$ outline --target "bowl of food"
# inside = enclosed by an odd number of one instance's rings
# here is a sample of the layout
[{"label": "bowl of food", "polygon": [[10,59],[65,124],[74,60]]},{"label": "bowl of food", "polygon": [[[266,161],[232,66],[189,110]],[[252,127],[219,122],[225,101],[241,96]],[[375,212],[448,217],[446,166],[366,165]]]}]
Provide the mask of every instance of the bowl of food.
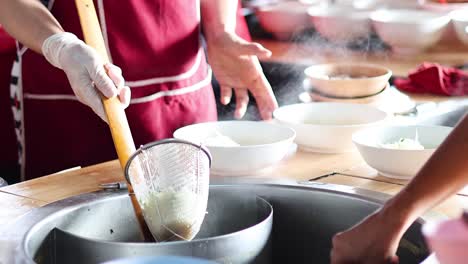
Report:
[{"label": "bowl of food", "polygon": [[380,38],[387,44],[391,46],[393,52],[404,55],[409,54],[415,54],[423,51],[438,42],[441,38],[450,22],[450,17],[446,14],[437,13],[424,10],[396,9],[383,9],[372,12],[370,16],[374,29]]},{"label": "bowl of food", "polygon": [[370,34],[372,30],[371,27],[371,23],[369,18],[370,12],[361,10],[352,9],[341,6],[323,6],[319,7],[310,7],[308,10],[308,14],[314,27],[323,37],[332,42],[343,44],[355,41],[362,38],[367,38]]},{"label": "bowl of food", "polygon": [[468,9],[459,9],[461,10],[454,11],[450,13],[450,17],[452,18],[452,23],[454,27],[457,36],[460,41],[467,45],[468,45]]},{"label": "bowl of food", "polygon": [[300,33],[307,28],[311,26],[307,14],[307,8],[308,4],[301,3],[296,1],[284,1],[268,5],[258,7],[255,11],[256,16],[262,28],[266,31],[274,35],[274,37],[280,40],[288,40],[296,34]]},{"label": "bowl of food", "polygon": [[212,156],[211,173],[213,174],[227,176],[236,176],[247,175],[269,167],[282,160],[290,149],[296,134],[294,130],[280,125],[266,122],[242,121],[220,121],[195,124],[180,128],[174,132],[174,137],[192,142],[196,144],[206,145]]},{"label": "bowl of food", "polygon": [[391,178],[400,179],[410,179],[415,176],[429,158],[448,135],[452,129],[451,127],[437,126],[386,126],[368,129],[355,133],[352,138],[361,155],[368,165],[378,171],[380,175]]},{"label": "bowl of food", "polygon": [[354,151],[355,149],[351,140],[352,134],[362,129],[378,125],[384,121],[387,117],[386,113],[372,106],[357,104],[320,102],[318,103],[308,103],[287,105],[279,108],[274,111],[273,116],[276,122],[289,127],[296,131],[296,137],[295,141],[300,149],[307,151],[323,153],[340,153]]},{"label": "bowl of food", "polygon": [[331,63],[329,64],[318,64],[307,67],[304,72],[307,84],[317,92],[329,97],[350,98],[368,97],[379,93],[383,91],[387,85],[392,73],[388,68],[381,66],[369,64],[351,63]]}]

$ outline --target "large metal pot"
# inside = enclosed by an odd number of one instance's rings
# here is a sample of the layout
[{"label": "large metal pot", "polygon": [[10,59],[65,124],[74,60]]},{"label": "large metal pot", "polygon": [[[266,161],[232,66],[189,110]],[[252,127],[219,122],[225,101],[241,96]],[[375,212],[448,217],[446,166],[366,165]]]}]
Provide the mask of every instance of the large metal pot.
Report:
[{"label": "large metal pot", "polygon": [[[124,192],[100,192],[83,195],[58,202],[36,210],[25,216],[12,226],[0,231],[0,238],[12,241],[17,250],[9,252],[17,262],[32,262],[33,257],[37,262],[48,263],[95,263],[117,258],[146,255],[165,255],[194,256],[226,263],[329,263],[332,235],[353,225],[378,208],[387,196],[377,193],[338,185],[268,184],[250,184],[211,185],[208,213],[198,237],[192,242],[171,242],[156,244],[136,243],[138,229],[128,195]],[[404,236],[398,252],[401,263],[419,263],[429,254],[420,231],[421,221],[417,220]],[[271,208],[268,203],[272,205],[274,212],[274,220],[272,224]]]}]

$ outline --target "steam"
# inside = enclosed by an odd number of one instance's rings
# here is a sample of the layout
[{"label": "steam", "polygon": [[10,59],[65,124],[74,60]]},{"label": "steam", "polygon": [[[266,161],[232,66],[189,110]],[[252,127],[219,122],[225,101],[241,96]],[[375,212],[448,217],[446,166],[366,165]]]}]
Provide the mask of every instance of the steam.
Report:
[{"label": "steam", "polygon": [[[265,74],[273,88],[276,97],[280,106],[300,102],[299,95],[304,92],[303,81],[305,77],[304,70],[307,66],[315,64],[335,62],[347,62],[375,60],[375,53],[378,52],[378,61],[387,61],[390,53],[388,46],[381,41],[374,32],[368,36],[339,43],[328,40],[311,27],[306,29],[300,28],[288,35],[288,39],[278,40],[278,37],[285,38],[284,34],[280,36],[275,36],[264,31],[259,24],[257,19],[254,17],[249,19],[249,27],[254,38],[266,39],[270,38],[276,41],[285,43],[284,47],[289,47],[286,51],[281,51],[281,55],[275,54],[275,60],[282,63],[268,62],[263,62],[262,66]],[[246,115],[242,120],[261,120],[255,104],[249,103]],[[223,108],[223,111],[220,115],[220,120],[233,119],[233,114],[235,107],[233,102],[228,106]],[[251,102],[254,102],[252,95]]]}]

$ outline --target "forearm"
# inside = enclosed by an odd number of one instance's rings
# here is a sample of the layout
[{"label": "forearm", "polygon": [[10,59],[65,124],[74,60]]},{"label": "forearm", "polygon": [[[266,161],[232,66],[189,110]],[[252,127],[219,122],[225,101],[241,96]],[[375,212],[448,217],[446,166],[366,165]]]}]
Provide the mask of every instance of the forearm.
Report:
[{"label": "forearm", "polygon": [[463,187],[468,184],[468,113],[441,145],[417,175],[403,190],[387,203],[387,204],[381,212],[400,222],[396,223],[402,232],[420,215],[434,206],[443,200],[454,194]]},{"label": "forearm", "polygon": [[63,30],[58,22],[41,2],[37,0],[0,0],[0,22],[7,32],[20,42],[29,48],[37,52],[41,53],[42,42],[50,36]]},{"label": "forearm", "polygon": [[208,40],[211,38],[215,38],[216,36],[225,32],[235,32],[236,24],[237,0],[201,0],[201,19],[202,25],[204,29],[205,36]]}]

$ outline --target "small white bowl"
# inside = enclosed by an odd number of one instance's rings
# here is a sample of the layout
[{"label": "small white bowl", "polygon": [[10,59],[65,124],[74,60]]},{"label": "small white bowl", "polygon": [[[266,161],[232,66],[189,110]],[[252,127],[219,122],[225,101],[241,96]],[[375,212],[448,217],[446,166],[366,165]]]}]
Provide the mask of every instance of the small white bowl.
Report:
[{"label": "small white bowl", "polygon": [[405,55],[419,53],[430,47],[440,40],[446,29],[450,21],[449,15],[422,10],[390,9],[384,9],[373,12],[370,16],[373,26],[379,37],[386,43],[390,45],[395,53]]},{"label": "small white bowl", "polygon": [[281,107],[274,111],[273,115],[275,120],[281,124],[285,125],[294,129],[297,133],[295,141],[300,149],[307,151],[323,153],[340,153],[354,151],[355,149],[352,143],[352,134],[361,129],[374,126],[378,124],[387,118],[387,114],[377,108],[365,105],[340,103],[319,102],[321,103],[295,104]]},{"label": "small white bowl", "polygon": [[[357,147],[361,155],[369,166],[377,170],[382,176],[399,179],[410,179],[415,176],[429,158],[448,135],[452,129],[451,127],[437,126],[388,126],[368,129],[355,133],[352,138],[354,143]],[[382,147],[382,144],[386,144],[394,142],[402,138],[414,139],[416,135],[417,130],[419,141],[426,149],[420,150],[391,149]]]},{"label": "small white bowl", "polygon": [[307,5],[293,1],[286,1],[260,7],[255,12],[257,17],[262,28],[268,32],[273,34],[278,40],[288,40],[295,34],[299,33],[310,26],[309,19],[307,15]]},{"label": "small white bowl", "polygon": [[211,173],[213,174],[227,176],[238,176],[247,175],[269,167],[280,161],[287,153],[290,149],[296,134],[295,131],[289,128],[275,124],[263,122],[245,121],[222,121],[218,122],[212,122],[195,124],[180,128],[174,132],[174,138],[183,139],[198,144],[203,144],[213,138],[222,135],[228,137],[241,145],[239,146],[222,146],[224,144],[206,145],[212,156]]},{"label": "small white bowl", "polygon": [[454,11],[450,13],[450,17],[452,18],[452,21],[456,34],[460,41],[461,41],[466,45],[468,45],[468,9],[463,9],[455,11]]},{"label": "small white bowl", "polygon": [[371,27],[371,23],[369,18],[370,12],[367,11],[357,10],[339,6],[324,6],[322,7],[312,7],[308,9],[308,13],[315,29],[324,37],[331,42],[342,43],[346,43],[354,41],[360,38],[365,38],[369,36],[372,30]]}]

